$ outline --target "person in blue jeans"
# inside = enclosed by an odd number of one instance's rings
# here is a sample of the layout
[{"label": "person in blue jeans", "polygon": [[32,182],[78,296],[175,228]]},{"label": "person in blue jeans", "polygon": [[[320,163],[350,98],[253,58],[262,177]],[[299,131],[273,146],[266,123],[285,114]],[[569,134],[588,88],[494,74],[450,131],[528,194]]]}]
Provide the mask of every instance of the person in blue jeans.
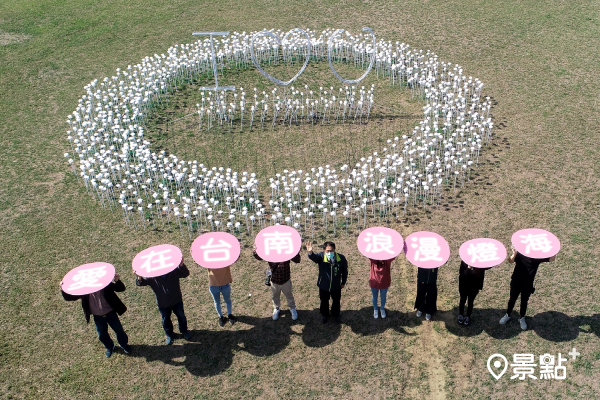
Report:
[{"label": "person in blue jeans", "polygon": [[[218,269],[208,269],[209,283],[209,290],[213,298],[216,310],[219,317],[218,323],[222,328],[228,320],[232,326],[238,319],[232,314],[231,289],[232,278],[231,274],[230,267],[225,267]],[[227,318],[224,317],[221,307],[221,294],[226,304],[227,312]]]},{"label": "person in blue jeans", "polygon": [[151,278],[146,278],[136,275],[136,286],[150,286],[155,293],[158,308],[162,318],[162,325],[166,335],[166,341],[167,345],[172,344],[174,335],[173,326],[171,319],[172,313],[177,317],[179,330],[187,341],[191,338],[191,333],[188,329],[186,316],[185,315],[179,279],[189,277],[189,271],[182,258],[180,265],[172,271],[164,275]]},{"label": "person in blue jeans", "polygon": [[106,358],[111,357],[115,349],[115,345],[108,332],[108,326],[110,326],[116,334],[119,345],[127,355],[131,352],[131,348],[128,344],[128,337],[122,326],[119,318],[127,309],[115,292],[124,292],[125,286],[116,273],[113,280],[107,287],[96,292],[85,295],[72,295],[67,293],[62,290],[62,282],[60,283],[61,293],[63,297],[66,301],[72,301],[81,300],[82,308],[88,325],[92,314],[94,319],[99,341],[106,347]]}]

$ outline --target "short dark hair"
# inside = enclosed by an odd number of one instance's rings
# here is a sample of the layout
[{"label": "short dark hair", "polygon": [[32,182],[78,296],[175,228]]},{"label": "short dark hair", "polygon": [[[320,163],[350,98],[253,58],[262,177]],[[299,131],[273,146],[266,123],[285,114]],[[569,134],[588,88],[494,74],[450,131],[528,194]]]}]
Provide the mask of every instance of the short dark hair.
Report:
[{"label": "short dark hair", "polygon": [[325,250],[327,246],[331,246],[334,251],[335,251],[336,245],[335,247],[335,243],[330,241],[326,241],[323,246],[323,247]]}]

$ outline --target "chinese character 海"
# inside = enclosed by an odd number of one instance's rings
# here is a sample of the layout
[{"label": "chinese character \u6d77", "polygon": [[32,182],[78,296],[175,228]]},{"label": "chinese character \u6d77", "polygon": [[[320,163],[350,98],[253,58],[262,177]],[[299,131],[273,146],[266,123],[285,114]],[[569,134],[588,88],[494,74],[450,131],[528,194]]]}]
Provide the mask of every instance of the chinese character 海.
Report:
[{"label": "chinese character \u6d77", "polygon": [[218,244],[213,244],[214,238],[211,237],[206,244],[199,247],[203,250],[203,257],[204,261],[209,262],[229,261],[230,257],[229,249],[233,246],[225,241],[220,239]]},{"label": "chinese character \u6d77", "polygon": [[547,237],[546,232],[541,234],[536,234],[520,235],[521,239],[522,237],[521,243],[526,244],[525,254],[529,254],[531,250],[536,251],[541,251],[545,253],[549,252],[552,248],[550,240]]},{"label": "chinese character \u6d77", "polygon": [[73,283],[71,283],[67,290],[76,290],[81,289],[87,287],[96,287],[101,288],[104,284],[98,283],[99,279],[106,275],[106,269],[104,265],[99,267],[79,270],[72,278]]},{"label": "chinese character \u6d77", "polygon": [[392,249],[393,245],[392,241],[392,237],[381,232],[377,234],[374,234],[367,231],[365,241],[368,242],[366,249],[366,252],[374,253],[378,253],[384,251],[390,254],[394,254],[394,251]]}]

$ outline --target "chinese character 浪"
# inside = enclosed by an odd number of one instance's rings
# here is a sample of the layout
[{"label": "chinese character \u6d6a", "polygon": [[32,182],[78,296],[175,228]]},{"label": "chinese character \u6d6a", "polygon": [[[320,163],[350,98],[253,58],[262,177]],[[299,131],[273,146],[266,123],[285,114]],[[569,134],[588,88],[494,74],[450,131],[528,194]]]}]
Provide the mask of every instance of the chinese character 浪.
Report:
[{"label": "chinese character \u6d6a", "polygon": [[382,232],[375,234],[368,232],[366,235],[365,241],[368,242],[366,249],[366,252],[377,253],[384,251],[390,254],[394,254],[392,249],[393,245],[391,236],[387,235]]}]

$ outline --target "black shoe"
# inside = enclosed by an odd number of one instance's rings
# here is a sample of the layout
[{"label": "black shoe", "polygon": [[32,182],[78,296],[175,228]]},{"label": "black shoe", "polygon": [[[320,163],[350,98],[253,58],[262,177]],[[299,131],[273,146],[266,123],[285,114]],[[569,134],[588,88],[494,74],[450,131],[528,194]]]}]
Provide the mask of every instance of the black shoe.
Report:
[{"label": "black shoe", "polygon": [[124,346],[120,346],[123,350],[125,354],[130,354],[132,350],[131,347],[132,346],[126,345]]},{"label": "black shoe", "polygon": [[462,325],[464,322],[465,318],[461,315],[458,316],[458,320],[457,322]]},{"label": "black shoe", "polygon": [[237,319],[233,314],[229,314],[228,317],[230,324],[233,325],[237,322]]},{"label": "black shoe", "polygon": [[226,322],[226,318],[223,316],[221,316],[218,321],[220,327],[224,327],[224,326]]},{"label": "black shoe", "polygon": [[326,324],[328,321],[328,317],[326,316],[322,316],[322,320],[321,320],[323,324]]},{"label": "black shoe", "polygon": [[470,322],[471,322],[470,317],[466,316],[468,317],[465,317],[464,322],[463,321],[464,326],[469,326]]}]

